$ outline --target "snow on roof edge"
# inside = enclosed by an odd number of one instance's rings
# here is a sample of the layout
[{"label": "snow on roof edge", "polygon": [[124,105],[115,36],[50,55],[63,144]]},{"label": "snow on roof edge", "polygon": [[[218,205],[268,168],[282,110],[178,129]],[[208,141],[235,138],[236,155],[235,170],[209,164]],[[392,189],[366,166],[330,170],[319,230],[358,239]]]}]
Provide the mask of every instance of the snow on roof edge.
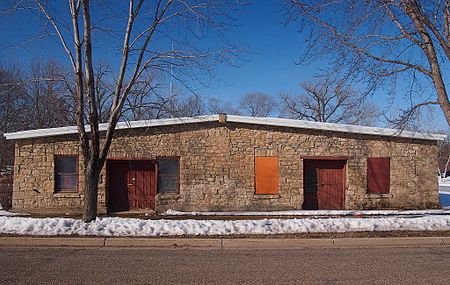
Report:
[{"label": "snow on roof edge", "polygon": [[395,129],[384,128],[341,124],[316,122],[300,120],[280,118],[260,117],[247,117],[243,116],[227,115],[227,121],[238,123],[246,123],[262,125],[266,125],[297,128],[308,129],[337,132],[361,134],[381,136],[396,137],[420,139],[442,141],[446,139],[448,135],[431,133],[422,133],[407,131],[402,131]]},{"label": "snow on roof edge", "polygon": [[[205,116],[190,117],[170,118],[166,119],[144,120],[138,121],[118,122],[116,126],[116,130],[121,129],[129,129],[147,127],[152,127],[174,125],[191,123],[208,122],[218,121],[218,115],[207,115]],[[64,127],[41,129],[22,131],[10,133],[5,133],[4,135],[7,140],[21,139],[43,137],[65,135],[71,134],[75,134],[78,132],[76,126],[67,126],[69,127]],[[108,125],[107,123],[103,123],[99,125],[99,131],[106,131]],[[89,125],[86,125],[86,130],[90,131]]]},{"label": "snow on roof edge", "polygon": [[[227,121],[229,122],[286,127],[348,133],[393,137],[411,138],[428,140],[441,141],[445,140],[447,136],[442,134],[424,133],[419,133],[407,131],[402,131],[395,129],[350,125],[315,122],[299,120],[279,118],[261,117],[251,117],[232,115],[227,115]],[[117,124],[116,129],[126,129],[163,126],[192,123],[211,122],[219,120],[219,115],[207,115],[203,116],[162,119],[121,122]],[[72,134],[77,134],[77,126],[64,127],[32,130],[22,131],[4,134],[5,138],[9,140],[33,138]],[[105,131],[107,128],[107,124],[99,124],[100,131]],[[89,126],[86,126],[86,130],[89,131]]]}]

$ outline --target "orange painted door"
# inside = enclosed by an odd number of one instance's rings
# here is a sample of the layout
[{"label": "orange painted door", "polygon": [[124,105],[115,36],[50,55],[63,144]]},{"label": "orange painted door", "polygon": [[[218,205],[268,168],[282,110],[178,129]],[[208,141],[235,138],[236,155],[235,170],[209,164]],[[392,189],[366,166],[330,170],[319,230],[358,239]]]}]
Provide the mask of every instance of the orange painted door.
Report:
[{"label": "orange painted door", "polygon": [[255,193],[258,194],[263,194],[274,195],[278,194],[278,179],[279,165],[279,161],[278,157],[272,156],[274,157],[255,157],[255,182],[256,186]]}]

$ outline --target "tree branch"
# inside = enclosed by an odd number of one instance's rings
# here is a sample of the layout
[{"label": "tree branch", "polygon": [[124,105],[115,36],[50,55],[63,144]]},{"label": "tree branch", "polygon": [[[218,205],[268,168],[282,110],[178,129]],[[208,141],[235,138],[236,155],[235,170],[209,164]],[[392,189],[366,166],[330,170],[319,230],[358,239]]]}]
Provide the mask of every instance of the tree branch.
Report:
[{"label": "tree branch", "polygon": [[52,25],[56,32],[62,44],[62,45],[70,59],[72,66],[75,70],[75,62],[72,54],[59,27],[56,23],[53,17],[50,16],[50,15],[42,4],[40,0],[35,0],[36,3]]}]

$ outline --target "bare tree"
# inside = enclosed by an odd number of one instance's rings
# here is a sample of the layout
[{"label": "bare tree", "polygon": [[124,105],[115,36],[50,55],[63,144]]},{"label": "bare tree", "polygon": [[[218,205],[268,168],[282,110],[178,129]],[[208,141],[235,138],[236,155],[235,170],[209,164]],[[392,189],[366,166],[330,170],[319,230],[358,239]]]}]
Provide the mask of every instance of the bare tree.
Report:
[{"label": "bare tree", "polygon": [[183,98],[175,105],[173,109],[170,113],[175,117],[190,117],[203,115],[206,113],[205,106],[201,97],[196,95],[190,95],[189,97]]},{"label": "bare tree", "polygon": [[[112,71],[108,64],[104,63],[96,65],[94,72],[94,83],[95,93],[97,96],[97,104],[98,116],[99,122],[103,123],[107,123],[110,113],[109,107],[114,93],[114,83],[107,79],[111,76]],[[72,110],[76,110],[76,100],[74,100],[74,105]],[[88,113],[89,111],[85,109],[85,113]],[[75,116],[75,111],[71,113]],[[72,94],[75,88],[72,88]]]},{"label": "bare tree", "polygon": [[22,85],[26,90],[26,96],[24,101],[21,106],[21,115],[26,122],[22,122],[22,129],[32,129],[56,127],[65,126],[73,123],[70,113],[71,100],[73,99],[67,87],[67,70],[61,65],[57,64],[54,60],[46,61],[36,61],[31,64],[29,69],[22,77]]},{"label": "bare tree", "polygon": [[[340,72],[369,83],[369,88],[390,87],[392,93],[399,86],[395,83],[400,79],[410,83],[410,88],[406,93],[411,104],[404,112],[405,117],[422,106],[431,105],[439,105],[450,126],[450,106],[446,81],[450,56],[450,0],[393,0],[389,1],[379,0],[368,1],[302,0],[289,0],[288,20],[296,20],[300,19],[303,30],[308,30],[309,37],[307,51],[300,60],[303,63],[323,57],[330,59],[332,64],[331,69],[333,73]],[[435,92],[431,96],[427,90],[426,81],[430,82]],[[407,79],[398,76],[403,73]]]},{"label": "bare tree", "polygon": [[211,114],[215,114],[224,113],[232,115],[240,115],[241,113],[239,110],[234,107],[232,103],[222,101],[220,98],[214,97],[207,99],[207,109]]},{"label": "bare tree", "polygon": [[450,168],[450,145],[448,140],[441,142],[438,143],[438,167],[441,178],[444,178],[448,176]]},{"label": "bare tree", "polygon": [[[73,93],[76,100],[76,122],[82,154],[85,187],[83,221],[88,222],[94,220],[97,214],[98,185],[101,171],[105,163],[114,135],[116,126],[123,112],[123,108],[139,79],[149,70],[155,70],[168,74],[170,70],[177,69],[176,80],[185,84],[184,78],[196,75],[198,71],[209,71],[219,63],[229,61],[235,49],[229,48],[219,51],[202,50],[194,46],[190,40],[201,38],[211,32],[217,32],[222,36],[221,32],[226,24],[234,19],[226,14],[238,5],[239,1],[229,1],[195,0],[191,1],[177,0],[159,0],[155,1],[129,0],[125,13],[122,13],[123,2],[97,1],[91,4],[89,0],[69,0],[67,11],[57,11],[52,2],[40,0],[15,2],[14,11],[32,8],[31,11],[40,11],[45,21],[45,25],[53,29],[53,34],[58,39],[70,62],[75,80]],[[103,40],[104,33],[108,34],[108,39],[118,39],[122,43],[120,64],[114,77],[115,81],[113,92],[108,109],[107,128],[104,134],[100,135],[99,95],[95,87],[95,80],[93,46]],[[113,28],[120,26],[120,17],[124,14],[128,17],[123,22],[123,32],[118,32]],[[175,41],[180,48],[167,50],[161,48]],[[64,15],[71,15],[68,19]],[[117,42],[110,43],[115,46]],[[116,13],[113,8],[117,8]]]},{"label": "bare tree", "polygon": [[387,127],[394,128],[398,128],[402,130],[406,130],[414,132],[428,132],[445,133],[445,130],[440,129],[436,129],[436,116],[439,115],[435,113],[433,107],[430,105],[425,105],[413,109],[411,108],[390,108],[389,112],[383,112],[384,119],[387,123]]},{"label": "bare tree", "polygon": [[[31,129],[63,126],[72,123],[70,116],[70,96],[67,97],[68,93],[65,77],[66,73],[65,69],[54,61],[52,60],[47,62],[41,61],[36,61],[30,64],[29,68],[20,68],[17,66],[11,66],[7,68],[0,68],[0,133]],[[5,140],[2,134],[0,137],[0,166],[12,163],[14,152],[12,143]]]},{"label": "bare tree", "polygon": [[364,94],[359,94],[349,86],[345,85],[344,81],[333,82],[329,80],[322,80],[324,81],[304,82],[300,85],[304,92],[298,95],[280,94],[282,104],[283,112],[287,116],[291,118],[320,122],[343,123],[351,124],[368,125],[374,124],[377,116],[377,108],[372,104],[368,104]]},{"label": "bare tree", "polygon": [[127,104],[124,107],[124,111],[122,116],[127,120],[141,120],[158,119],[172,117],[171,103],[172,101],[166,96],[162,95],[158,93],[153,94],[150,100],[147,93],[136,93],[129,97]]},{"label": "bare tree", "polygon": [[201,96],[197,95],[184,96],[181,94],[175,94],[175,95],[165,100],[165,105],[160,105],[164,111],[164,115],[170,117],[188,117],[211,114],[216,114],[223,113],[232,114],[236,115],[241,113],[236,109],[235,109],[231,103],[222,101],[218,98],[214,97],[210,98],[205,98]]},{"label": "bare tree", "polygon": [[[152,73],[145,72],[136,82],[129,93],[122,109],[122,112],[119,120],[129,121],[136,120],[140,120],[155,119],[163,117],[167,117],[167,110],[164,109],[169,100],[165,94],[159,94],[158,89],[162,86],[157,82],[158,78]],[[115,85],[109,78],[112,72],[111,68],[106,64],[100,64],[96,66],[95,75],[95,92],[97,95],[97,108],[99,111],[99,122],[106,123],[110,115],[110,107],[114,94]],[[89,112],[85,109],[85,113]]]},{"label": "bare tree", "polygon": [[20,71],[17,67],[6,67],[0,66],[0,132],[2,133],[18,130],[24,128],[21,125],[21,119],[16,118],[21,114],[20,112],[22,108],[23,102],[26,98],[27,93],[22,83],[22,75]]},{"label": "bare tree", "polygon": [[21,75],[19,69],[15,67],[6,67],[0,66],[0,168],[1,168],[7,165],[12,165],[13,161],[14,149],[13,144],[4,138],[3,133],[19,130],[19,129],[23,129],[23,117],[21,111],[23,104],[27,94],[25,89],[21,83]]},{"label": "bare tree", "polygon": [[278,104],[274,98],[269,95],[261,93],[256,92],[254,93],[249,93],[244,96],[240,102],[239,109],[246,113],[247,113],[251,116],[258,117],[266,117],[274,114],[278,109]]}]

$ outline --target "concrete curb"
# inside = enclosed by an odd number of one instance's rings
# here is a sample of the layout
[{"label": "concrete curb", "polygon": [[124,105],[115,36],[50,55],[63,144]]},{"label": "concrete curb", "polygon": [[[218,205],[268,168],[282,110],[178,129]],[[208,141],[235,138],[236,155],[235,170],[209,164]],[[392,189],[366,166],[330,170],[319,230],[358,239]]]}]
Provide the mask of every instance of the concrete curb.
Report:
[{"label": "concrete curb", "polygon": [[396,238],[342,238],[334,239],[334,247],[340,248],[357,247],[404,247],[427,246],[439,246],[445,245],[443,238],[439,237],[400,237]]},{"label": "concrete curb", "polygon": [[0,246],[41,246],[58,247],[62,246],[75,247],[103,247],[105,242],[105,238],[101,237],[87,238],[76,238],[54,237],[0,237]]},{"label": "concrete curb", "polygon": [[450,246],[450,237],[411,237],[389,238],[342,238],[332,239],[328,238],[320,239],[256,239],[246,238],[238,239],[216,238],[209,239],[181,238],[135,238],[95,237],[91,238],[57,237],[0,237],[0,246],[37,247],[79,247],[134,248],[162,248],[166,249],[171,248],[175,249],[180,248],[225,250],[254,249],[294,249],[317,248],[342,248],[389,247]]},{"label": "concrete curb", "polygon": [[222,249],[230,250],[239,249],[291,249],[314,248],[329,248],[333,247],[333,239],[223,239],[223,244]]},{"label": "concrete curb", "polygon": [[160,238],[156,239],[146,238],[105,238],[105,247],[139,247],[162,248],[176,248],[217,249],[222,249],[222,243],[221,239],[208,239],[178,238]]}]

